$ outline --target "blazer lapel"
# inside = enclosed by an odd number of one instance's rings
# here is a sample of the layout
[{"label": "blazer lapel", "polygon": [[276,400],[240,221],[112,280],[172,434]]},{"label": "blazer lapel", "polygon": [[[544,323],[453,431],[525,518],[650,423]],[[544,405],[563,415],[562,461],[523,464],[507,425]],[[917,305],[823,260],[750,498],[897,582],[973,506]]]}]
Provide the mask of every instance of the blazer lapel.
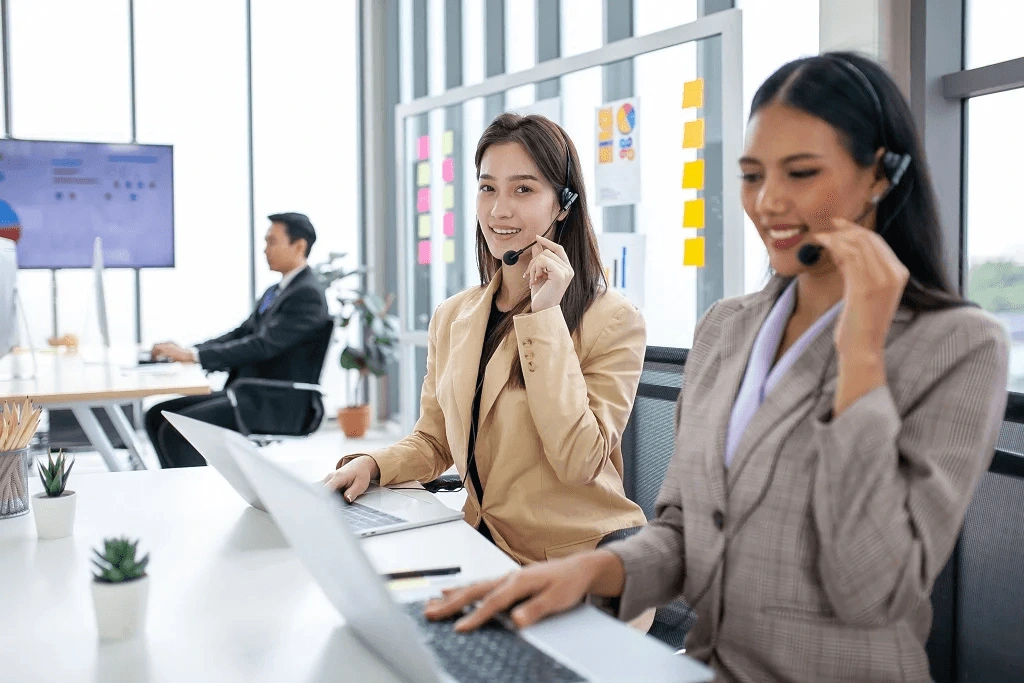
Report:
[{"label": "blazer lapel", "polygon": [[518,353],[518,343],[514,338],[515,334],[514,329],[499,345],[492,356],[487,366],[482,390],[479,419],[479,425],[482,425],[489,415],[498,396],[507,383],[513,362]]},{"label": "blazer lapel", "polygon": [[451,345],[449,358],[450,376],[461,432],[458,439],[455,443],[464,445],[468,443],[469,428],[472,417],[472,404],[475,393],[478,371],[484,338],[492,300],[500,285],[501,276],[499,271],[485,289],[481,289],[476,297],[467,302],[463,311],[452,324],[450,330]]},{"label": "blazer lapel", "polygon": [[745,372],[751,348],[758,331],[787,282],[779,278],[773,278],[761,293],[740,310],[726,319],[720,328],[720,338],[711,341],[719,350],[716,392],[725,392],[715,404],[722,406],[713,425],[713,439],[711,448],[705,450],[705,465],[712,492],[721,507],[726,505],[725,471],[724,460],[726,436],[733,406]]}]

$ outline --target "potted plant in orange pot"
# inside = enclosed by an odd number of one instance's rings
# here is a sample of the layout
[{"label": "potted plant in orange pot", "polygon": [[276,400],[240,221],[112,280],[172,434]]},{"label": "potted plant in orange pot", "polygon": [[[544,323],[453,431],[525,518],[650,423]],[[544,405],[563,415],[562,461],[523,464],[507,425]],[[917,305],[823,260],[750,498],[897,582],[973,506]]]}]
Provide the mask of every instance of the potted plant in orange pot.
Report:
[{"label": "potted plant in orange pot", "polygon": [[[354,320],[360,323],[358,345],[346,345],[340,357],[340,366],[358,379],[354,382],[346,382],[346,406],[337,411],[338,424],[348,438],[359,438],[365,434],[370,424],[370,407],[368,401],[368,384],[370,377],[381,377],[387,374],[388,365],[398,360],[398,318],[389,312],[395,300],[393,294],[383,298],[369,292],[340,290],[335,297],[342,311],[335,317],[337,327],[348,330]],[[316,267],[317,272],[328,288],[352,276],[367,273],[365,266],[352,269],[338,264],[346,254],[331,253],[329,261]]]}]

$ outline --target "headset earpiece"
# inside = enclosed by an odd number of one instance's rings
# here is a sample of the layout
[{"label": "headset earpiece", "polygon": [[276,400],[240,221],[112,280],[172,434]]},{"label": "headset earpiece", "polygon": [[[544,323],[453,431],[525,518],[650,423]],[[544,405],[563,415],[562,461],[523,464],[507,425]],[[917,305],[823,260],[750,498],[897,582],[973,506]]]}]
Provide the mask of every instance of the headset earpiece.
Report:
[{"label": "headset earpiece", "polygon": [[579,195],[566,186],[562,188],[560,199],[561,211],[567,213],[578,198]]},{"label": "headset earpiece", "polygon": [[892,187],[897,186],[911,163],[911,156],[908,154],[898,154],[894,152],[887,151],[883,156],[882,160],[883,170],[890,182]]}]

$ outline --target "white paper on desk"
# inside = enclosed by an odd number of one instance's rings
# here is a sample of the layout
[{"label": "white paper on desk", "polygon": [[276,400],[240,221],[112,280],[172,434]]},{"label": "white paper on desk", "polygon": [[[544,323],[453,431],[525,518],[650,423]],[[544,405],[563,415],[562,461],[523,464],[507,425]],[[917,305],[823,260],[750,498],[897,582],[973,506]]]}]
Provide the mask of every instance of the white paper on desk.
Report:
[{"label": "white paper on desk", "polygon": [[403,603],[422,602],[440,596],[442,590],[465,585],[466,581],[458,575],[427,577],[395,580],[388,583],[389,591],[396,602]]}]

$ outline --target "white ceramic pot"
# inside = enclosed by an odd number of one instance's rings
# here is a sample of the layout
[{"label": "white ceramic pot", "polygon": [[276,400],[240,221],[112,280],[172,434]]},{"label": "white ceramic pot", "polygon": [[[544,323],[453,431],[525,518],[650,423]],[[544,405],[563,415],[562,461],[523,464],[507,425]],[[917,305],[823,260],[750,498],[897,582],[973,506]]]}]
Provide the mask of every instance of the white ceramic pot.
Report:
[{"label": "white ceramic pot", "polygon": [[116,583],[92,581],[92,593],[97,625],[98,634],[101,640],[122,640],[134,637],[144,629],[148,600],[149,576],[134,580]]},{"label": "white ceramic pot", "polygon": [[65,490],[59,497],[50,497],[43,493],[32,495],[32,508],[38,535],[40,539],[54,539],[68,537],[73,533],[77,496],[74,491]]}]

